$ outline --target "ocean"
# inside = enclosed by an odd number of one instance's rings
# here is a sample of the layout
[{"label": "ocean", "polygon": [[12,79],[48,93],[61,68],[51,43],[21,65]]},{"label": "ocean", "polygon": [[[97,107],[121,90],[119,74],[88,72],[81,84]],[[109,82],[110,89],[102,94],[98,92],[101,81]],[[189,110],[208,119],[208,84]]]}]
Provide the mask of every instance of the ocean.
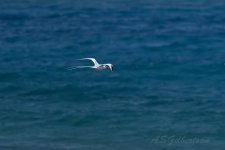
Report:
[{"label": "ocean", "polygon": [[[138,1],[130,0],[36,0],[2,0],[0,4],[0,149],[5,150],[139,150],[191,150],[219,150],[225,148],[225,100],[225,2],[221,0],[166,0],[142,0]],[[112,63],[115,71],[105,70],[81,69],[67,70],[72,66],[93,64],[89,60],[78,61],[77,58],[94,57],[101,63]]]}]

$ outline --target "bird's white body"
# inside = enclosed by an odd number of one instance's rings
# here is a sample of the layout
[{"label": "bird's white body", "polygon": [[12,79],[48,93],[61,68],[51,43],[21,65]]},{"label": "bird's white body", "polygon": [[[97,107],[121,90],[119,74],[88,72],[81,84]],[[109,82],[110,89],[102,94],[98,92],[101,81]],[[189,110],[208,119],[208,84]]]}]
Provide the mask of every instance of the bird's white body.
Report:
[{"label": "bird's white body", "polygon": [[80,59],[77,60],[91,60],[94,64],[94,66],[79,66],[70,68],[70,69],[85,68],[91,68],[99,70],[107,69],[111,69],[109,70],[113,71],[113,65],[109,63],[105,64],[99,64],[96,60],[95,58],[84,58]]}]

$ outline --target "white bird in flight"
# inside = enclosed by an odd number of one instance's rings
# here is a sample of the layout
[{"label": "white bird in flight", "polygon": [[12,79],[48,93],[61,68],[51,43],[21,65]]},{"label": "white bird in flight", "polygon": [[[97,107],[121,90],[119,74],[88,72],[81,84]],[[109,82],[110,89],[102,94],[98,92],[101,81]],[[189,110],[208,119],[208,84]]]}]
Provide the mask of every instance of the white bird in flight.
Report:
[{"label": "white bird in flight", "polygon": [[94,64],[94,66],[78,66],[69,68],[70,70],[74,69],[83,68],[91,68],[99,70],[107,69],[111,69],[109,70],[113,71],[113,65],[109,63],[105,64],[99,64],[96,60],[95,58],[83,58],[81,59],[77,59],[80,60],[91,60]]}]

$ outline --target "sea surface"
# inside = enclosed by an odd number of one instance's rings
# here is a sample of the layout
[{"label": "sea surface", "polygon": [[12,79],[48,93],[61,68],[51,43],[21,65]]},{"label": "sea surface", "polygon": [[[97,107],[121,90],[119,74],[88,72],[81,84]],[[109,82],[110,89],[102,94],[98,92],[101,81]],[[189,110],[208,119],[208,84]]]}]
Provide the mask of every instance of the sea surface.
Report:
[{"label": "sea surface", "polygon": [[[110,0],[0,0],[0,150],[7,150],[144,150],[222,150],[225,146],[225,16],[225,1],[219,0]],[[113,63],[115,71],[103,70],[82,69],[68,70],[69,67],[79,65],[92,65],[89,60],[80,61],[76,60],[85,57],[94,57],[101,63]]]}]

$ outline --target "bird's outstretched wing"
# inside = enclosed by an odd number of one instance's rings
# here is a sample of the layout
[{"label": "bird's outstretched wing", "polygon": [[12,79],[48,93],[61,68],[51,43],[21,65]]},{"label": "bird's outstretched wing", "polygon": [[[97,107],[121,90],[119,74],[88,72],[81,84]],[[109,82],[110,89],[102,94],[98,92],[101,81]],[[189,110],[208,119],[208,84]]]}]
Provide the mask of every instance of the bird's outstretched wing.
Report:
[{"label": "bird's outstretched wing", "polygon": [[94,64],[94,66],[99,66],[99,64],[96,60],[95,58],[84,58],[80,59],[77,60],[91,60]]},{"label": "bird's outstretched wing", "polygon": [[69,67],[66,69],[71,70],[82,68],[93,68],[93,66],[77,66],[73,67]]}]

